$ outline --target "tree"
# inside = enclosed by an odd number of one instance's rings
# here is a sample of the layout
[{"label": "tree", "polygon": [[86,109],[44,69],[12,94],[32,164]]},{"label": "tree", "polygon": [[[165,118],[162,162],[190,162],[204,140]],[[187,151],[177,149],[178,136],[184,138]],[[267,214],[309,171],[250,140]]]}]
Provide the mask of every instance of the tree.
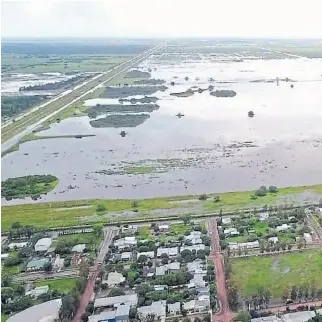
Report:
[{"label": "tree", "polygon": [[102,234],[103,228],[103,224],[97,224],[93,225],[93,232],[96,237],[100,237]]},{"label": "tree", "polygon": [[199,200],[202,201],[203,201],[207,200],[208,196],[206,194],[202,194],[199,196]]},{"label": "tree", "polygon": [[81,321],[83,322],[87,322],[89,319],[89,314],[85,312],[85,314],[84,312],[81,316]]},{"label": "tree", "polygon": [[268,191],[271,193],[277,193],[278,191],[277,187],[275,186],[269,186]]},{"label": "tree", "polygon": [[14,222],[11,227],[13,229],[17,229],[21,228],[21,226],[20,222],[16,221],[18,222]]},{"label": "tree", "polygon": [[108,295],[109,297],[120,296],[125,295],[124,291],[122,289],[118,288],[112,288],[109,293]]},{"label": "tree", "polygon": [[145,263],[148,259],[149,258],[145,255],[140,255],[138,259],[137,260],[138,263]]},{"label": "tree", "polygon": [[248,322],[251,320],[251,316],[249,312],[250,311],[240,311],[237,315],[235,319],[237,320],[235,321]]},{"label": "tree", "polygon": [[102,204],[98,204],[96,207],[96,212],[102,212],[106,211],[106,207]]},{"label": "tree", "polygon": [[185,214],[182,218],[183,221],[185,225],[188,225],[189,224],[191,219],[191,215],[189,214]]},{"label": "tree", "polygon": [[49,261],[45,263],[44,262],[43,269],[46,273],[47,273],[51,272],[53,267],[52,263]]},{"label": "tree", "polygon": [[294,302],[297,298],[297,289],[296,285],[293,285],[291,289],[291,298]]},{"label": "tree", "polygon": [[220,197],[218,195],[214,197],[214,202],[216,203],[220,202]]},{"label": "tree", "polygon": [[137,208],[139,204],[138,205],[138,201],[134,200],[133,200],[131,204],[131,205],[133,208]]},{"label": "tree", "polygon": [[261,189],[256,190],[255,192],[255,196],[260,197],[267,195],[266,194],[266,187],[265,190],[260,188]]},{"label": "tree", "polygon": [[136,293],[140,296],[145,296],[150,290],[150,286],[148,284],[144,283],[141,284],[136,287]]}]

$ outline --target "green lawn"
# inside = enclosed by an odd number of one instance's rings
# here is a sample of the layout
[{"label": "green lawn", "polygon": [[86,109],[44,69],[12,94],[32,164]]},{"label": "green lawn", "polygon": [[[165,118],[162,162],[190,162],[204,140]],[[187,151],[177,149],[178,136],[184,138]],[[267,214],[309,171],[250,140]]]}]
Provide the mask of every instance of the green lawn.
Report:
[{"label": "green lawn", "polygon": [[310,284],[314,281],[316,285],[317,289],[322,288],[322,251],[305,251],[305,252],[286,254],[278,256],[265,256],[237,259],[231,259],[232,267],[232,273],[231,278],[236,284],[243,296],[250,297],[256,292],[258,286],[264,286],[270,289],[274,298],[280,298],[284,289],[295,285],[299,286],[306,283]]},{"label": "green lawn", "polygon": [[[9,230],[13,222],[19,221],[23,225],[33,225],[40,228],[57,227],[97,222],[97,219],[92,219],[87,217],[95,214],[95,209],[98,204],[103,204],[108,212],[117,212],[132,209],[132,200],[126,199],[116,199],[104,200],[84,200],[60,202],[44,203],[9,206],[2,206],[2,231]],[[322,194],[322,185],[308,186],[281,188],[276,195],[270,194],[264,197],[253,200],[249,197],[254,193],[251,191],[215,194],[220,197],[220,202],[205,201],[200,203],[203,209],[201,213],[219,212],[220,208],[224,211],[232,211],[238,209],[246,208],[250,209],[268,204],[274,205],[278,197],[295,194],[310,190]],[[137,219],[148,219],[158,217],[155,213],[151,215],[150,210],[162,209],[179,208],[186,207],[188,214],[190,211],[189,200],[198,198],[198,195],[187,195],[162,198],[143,199],[139,201]],[[109,222],[107,218],[102,216],[101,223]],[[175,218],[178,217],[174,212],[170,217]],[[186,201],[188,202],[176,203],[170,201]],[[82,208],[77,208],[80,206],[87,206]]]},{"label": "green lawn", "polygon": [[5,322],[8,318],[8,316],[3,313],[1,313],[1,322]]},{"label": "green lawn", "polygon": [[150,227],[148,226],[140,226],[138,232],[139,230],[139,235],[140,239],[148,239],[152,237],[150,230]]},{"label": "green lawn", "polygon": [[41,286],[48,285],[51,290],[56,290],[59,292],[64,292],[66,293],[70,291],[76,286],[76,281],[79,279],[77,278],[67,278],[63,279],[49,279],[38,281],[37,280],[34,284],[36,287]]},{"label": "green lawn", "polygon": [[55,239],[54,245],[58,243],[56,242],[63,241],[74,245],[79,244],[86,244],[90,245],[95,244],[98,242],[100,242],[100,238],[99,238],[92,233],[82,233],[84,234],[66,235],[62,235]]},{"label": "green lawn", "polygon": [[184,235],[186,231],[191,230],[190,226],[189,225],[179,224],[172,224],[170,227],[170,232],[173,233],[178,236],[179,235]]}]

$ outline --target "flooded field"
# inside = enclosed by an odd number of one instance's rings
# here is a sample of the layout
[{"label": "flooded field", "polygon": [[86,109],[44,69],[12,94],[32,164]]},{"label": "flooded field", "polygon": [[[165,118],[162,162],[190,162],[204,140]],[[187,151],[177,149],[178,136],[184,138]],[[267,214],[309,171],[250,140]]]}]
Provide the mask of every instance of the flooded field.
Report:
[{"label": "flooded field", "polygon": [[[59,177],[59,183],[55,190],[42,197],[42,201],[100,198],[138,198],[196,193],[219,192],[254,189],[262,185],[275,185],[279,186],[317,184],[322,182],[322,76],[322,59],[310,59],[302,57],[292,57],[283,53],[263,55],[264,51],[257,55],[247,55],[240,52],[235,54],[179,54],[171,51],[151,57],[139,66],[142,71],[150,71],[152,78],[165,80],[168,89],[151,94],[157,98],[158,109],[148,113],[149,117],[136,127],[117,128],[109,127],[94,128],[90,124],[91,119],[87,116],[69,118],[38,134],[45,136],[91,134],[96,136],[80,139],[63,138],[31,141],[21,145],[19,151],[9,154],[2,158],[2,179],[30,174],[50,174]],[[209,94],[208,85],[213,85],[215,90],[232,90],[237,93],[235,97],[216,97]],[[120,104],[117,98],[103,98],[84,102],[88,106],[99,104]],[[170,93],[186,91],[190,88],[205,89],[202,93],[196,92],[188,97],[174,97]],[[121,129],[127,133],[125,137],[119,136]],[[23,202],[16,200],[3,203],[10,204]],[[248,117],[248,111],[254,111],[254,117]],[[142,98],[134,95],[126,98]],[[107,113],[96,118],[107,117]],[[276,77],[281,80],[277,86]]]}]

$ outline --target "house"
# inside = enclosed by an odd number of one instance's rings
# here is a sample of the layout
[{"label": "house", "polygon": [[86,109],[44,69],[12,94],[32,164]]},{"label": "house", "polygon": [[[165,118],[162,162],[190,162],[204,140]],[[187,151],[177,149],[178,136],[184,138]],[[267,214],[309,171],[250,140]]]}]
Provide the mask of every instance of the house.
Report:
[{"label": "house", "polygon": [[127,261],[131,260],[132,256],[132,253],[130,252],[124,252],[122,253],[121,254],[121,260],[126,261]]},{"label": "house", "polygon": [[185,236],[185,240],[187,241],[188,239],[193,245],[198,244],[202,244],[201,233],[202,232],[197,231],[193,231],[187,236]]},{"label": "house", "polygon": [[268,242],[270,242],[274,243],[274,244],[278,242],[279,238],[278,240],[278,237],[270,237],[269,239],[268,237]]},{"label": "house", "polygon": [[188,272],[193,273],[199,272],[203,271],[204,265],[202,261],[200,260],[196,260],[192,262],[188,262],[187,265]]},{"label": "house", "polygon": [[168,305],[168,311],[169,315],[180,315],[181,313],[181,303],[179,302],[175,302],[177,303],[169,304]]},{"label": "house", "polygon": [[32,306],[27,309],[15,314],[8,318],[7,322],[22,322],[20,321],[29,322],[41,321],[52,322],[59,318],[59,313],[62,302],[62,299],[57,299],[49,301],[36,305]]},{"label": "house", "polygon": [[245,248],[250,249],[259,248],[259,241],[257,240],[252,242],[236,243],[229,243],[229,248],[232,250],[236,250],[240,248],[243,249]]},{"label": "house", "polygon": [[239,235],[239,233],[236,228],[232,228],[234,227],[230,228],[224,229],[224,234],[227,235]]},{"label": "house", "polygon": [[197,287],[197,288],[201,287],[205,287],[206,285],[206,281],[205,283],[204,278],[206,275],[202,273],[197,273],[196,275],[195,273],[193,279],[191,279],[188,285],[188,288],[192,288]]},{"label": "house", "polygon": [[42,238],[38,240],[35,245],[34,248],[36,252],[47,252],[47,251],[50,247],[52,243],[52,242],[51,238]]},{"label": "house", "polygon": [[178,262],[174,262],[162,266],[156,267],[155,271],[155,275],[158,276],[162,276],[166,274],[167,273],[178,273],[180,269],[180,263]]},{"label": "house", "polygon": [[156,269],[153,267],[144,266],[143,269],[143,276],[149,278],[153,277],[155,274]]},{"label": "house", "polygon": [[276,229],[278,231],[284,231],[290,228],[291,227],[287,224],[282,224],[281,226],[277,226]]},{"label": "house", "polygon": [[158,226],[160,232],[168,232],[170,229],[170,225],[166,224],[163,224]]},{"label": "house", "polygon": [[123,249],[129,247],[133,247],[137,245],[137,242],[136,237],[132,236],[134,237],[127,237],[119,239],[114,241],[114,246],[118,248],[119,249]]},{"label": "house", "polygon": [[263,221],[262,222],[267,220],[269,217],[269,213],[260,213],[259,216],[259,221]]},{"label": "house", "polygon": [[197,253],[198,250],[204,250],[206,246],[203,244],[195,244],[197,245],[187,246],[182,246],[180,249],[180,253],[181,253],[185,250],[190,250],[192,252],[194,249]]},{"label": "house", "polygon": [[157,291],[162,291],[167,290],[168,286],[166,285],[154,285],[154,290]]},{"label": "house", "polygon": [[32,260],[27,263],[26,270],[29,271],[36,271],[43,270],[43,267],[45,263],[49,262],[50,261],[46,258],[41,258],[43,259]]},{"label": "house", "polygon": [[138,226],[126,225],[128,226],[123,226],[121,230],[123,234],[124,233],[136,233],[134,232],[138,231]]},{"label": "house", "polygon": [[107,284],[110,287],[114,287],[124,282],[125,281],[125,277],[122,274],[115,271],[116,272],[110,272],[108,275],[108,276],[107,280],[102,282],[103,284]]},{"label": "house", "polygon": [[222,223],[223,225],[227,225],[231,224],[232,221],[230,217],[225,217],[227,218],[222,218]]},{"label": "house", "polygon": [[115,307],[119,305],[124,304],[130,305],[130,307],[132,307],[136,306],[138,302],[138,298],[137,294],[131,294],[129,295],[124,295],[112,297],[98,298],[95,299],[94,304],[94,308]]},{"label": "house", "polygon": [[28,244],[28,242],[16,242],[18,243],[12,242],[14,243],[10,243],[8,246],[8,247],[10,250],[19,249],[27,246]]},{"label": "house", "polygon": [[163,255],[161,254],[165,254],[169,257],[173,257],[178,255],[178,247],[173,247],[165,248],[159,247],[157,250],[157,257],[161,257]]},{"label": "house", "polygon": [[304,240],[305,238],[306,243],[312,243],[313,242],[312,237],[310,233],[304,233],[303,236]]},{"label": "house", "polygon": [[83,252],[86,248],[86,244],[78,244],[72,247],[72,252],[75,253],[83,253]]},{"label": "house", "polygon": [[129,320],[130,305],[124,304],[120,304],[122,305],[117,306],[117,309],[112,311],[100,312],[102,313],[90,316],[89,317],[89,322],[128,322]]},{"label": "house", "polygon": [[202,306],[209,308],[210,306],[210,295],[198,295],[198,303],[201,307]]},{"label": "house", "polygon": [[149,306],[143,306],[138,308],[137,311],[138,315],[140,319],[153,315],[154,316],[154,320],[158,321],[159,320],[164,320],[166,316],[166,301],[164,300],[165,301],[161,301],[151,302],[153,303]]},{"label": "house", "polygon": [[310,320],[317,315],[315,313],[314,311],[300,311],[302,312],[298,312],[285,314],[282,316],[282,320],[285,322],[305,322]]},{"label": "house", "polygon": [[41,286],[37,287],[32,290],[25,293],[26,296],[30,296],[34,298],[38,298],[40,295],[45,294],[49,292],[49,286],[47,285],[43,285],[45,286]]},{"label": "house", "polygon": [[183,309],[187,311],[188,313],[199,312],[207,311],[209,308],[209,306],[207,306],[203,303],[197,300],[192,300],[183,304]]},{"label": "house", "polygon": [[167,267],[165,266],[159,266],[161,267],[156,267],[155,271],[155,275],[158,276],[163,276],[165,275],[167,271]]},{"label": "house", "polygon": [[137,259],[141,256],[146,256],[146,257],[151,259],[155,257],[155,252],[153,251],[148,251],[146,252],[138,252],[137,255]]}]

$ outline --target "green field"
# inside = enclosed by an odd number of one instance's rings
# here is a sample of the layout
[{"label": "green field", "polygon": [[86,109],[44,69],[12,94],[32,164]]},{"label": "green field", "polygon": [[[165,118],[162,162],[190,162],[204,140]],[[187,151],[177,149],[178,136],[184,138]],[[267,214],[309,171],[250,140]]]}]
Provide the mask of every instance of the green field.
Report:
[{"label": "green field", "polygon": [[[19,221],[23,225],[32,225],[41,228],[57,227],[101,222],[103,223],[119,221],[126,222],[127,218],[122,215],[119,220],[112,217],[100,216],[90,217],[96,214],[96,206],[100,204],[104,205],[106,209],[106,213],[111,212],[120,212],[133,209],[132,204],[133,200],[125,199],[120,199],[116,200],[84,200],[46,203],[6,206],[2,206],[2,231],[9,230],[13,222]],[[191,204],[199,204],[202,210],[195,215],[218,213],[221,208],[224,211],[234,211],[244,209],[249,209],[258,208],[265,205],[275,205],[277,200],[282,197],[289,196],[293,196],[308,190],[322,195],[322,185],[308,186],[281,188],[277,194],[269,194],[264,197],[260,197],[255,200],[251,199],[252,191],[215,194],[209,195],[212,199],[215,195],[220,197],[220,202],[206,201],[198,201],[198,195],[192,195],[161,198],[143,199],[138,201],[137,213],[136,217],[129,217],[128,220],[134,220],[138,219],[145,220],[161,217],[173,218],[174,219],[179,217],[175,213],[175,208],[185,208],[187,213],[191,213]],[[172,209],[171,214],[165,216],[164,211],[160,211],[160,215],[150,212],[159,209]],[[181,201],[179,204],[171,201]]]},{"label": "green field", "polygon": [[63,292],[66,293],[71,291],[76,286],[76,282],[78,278],[67,278],[63,279],[49,279],[38,281],[37,280],[34,284],[36,287],[41,286],[48,285],[50,289],[51,290],[55,290],[59,292]]},{"label": "green field", "polygon": [[85,72],[103,72],[127,60],[132,56],[128,55],[117,55],[113,56],[91,55],[65,55],[59,56],[55,55],[43,56],[22,55],[8,54],[2,54],[2,69],[7,72],[26,73],[34,73],[57,72],[63,73],[76,71]]},{"label": "green field", "polygon": [[265,256],[237,259],[231,259],[232,269],[231,280],[235,282],[243,297],[249,298],[256,293],[258,286],[263,286],[271,291],[273,298],[280,298],[283,291],[287,288],[291,288],[292,285],[301,286],[301,284],[310,286],[314,282],[318,290],[322,288],[322,251],[306,251],[304,252],[290,253],[277,256]]}]

